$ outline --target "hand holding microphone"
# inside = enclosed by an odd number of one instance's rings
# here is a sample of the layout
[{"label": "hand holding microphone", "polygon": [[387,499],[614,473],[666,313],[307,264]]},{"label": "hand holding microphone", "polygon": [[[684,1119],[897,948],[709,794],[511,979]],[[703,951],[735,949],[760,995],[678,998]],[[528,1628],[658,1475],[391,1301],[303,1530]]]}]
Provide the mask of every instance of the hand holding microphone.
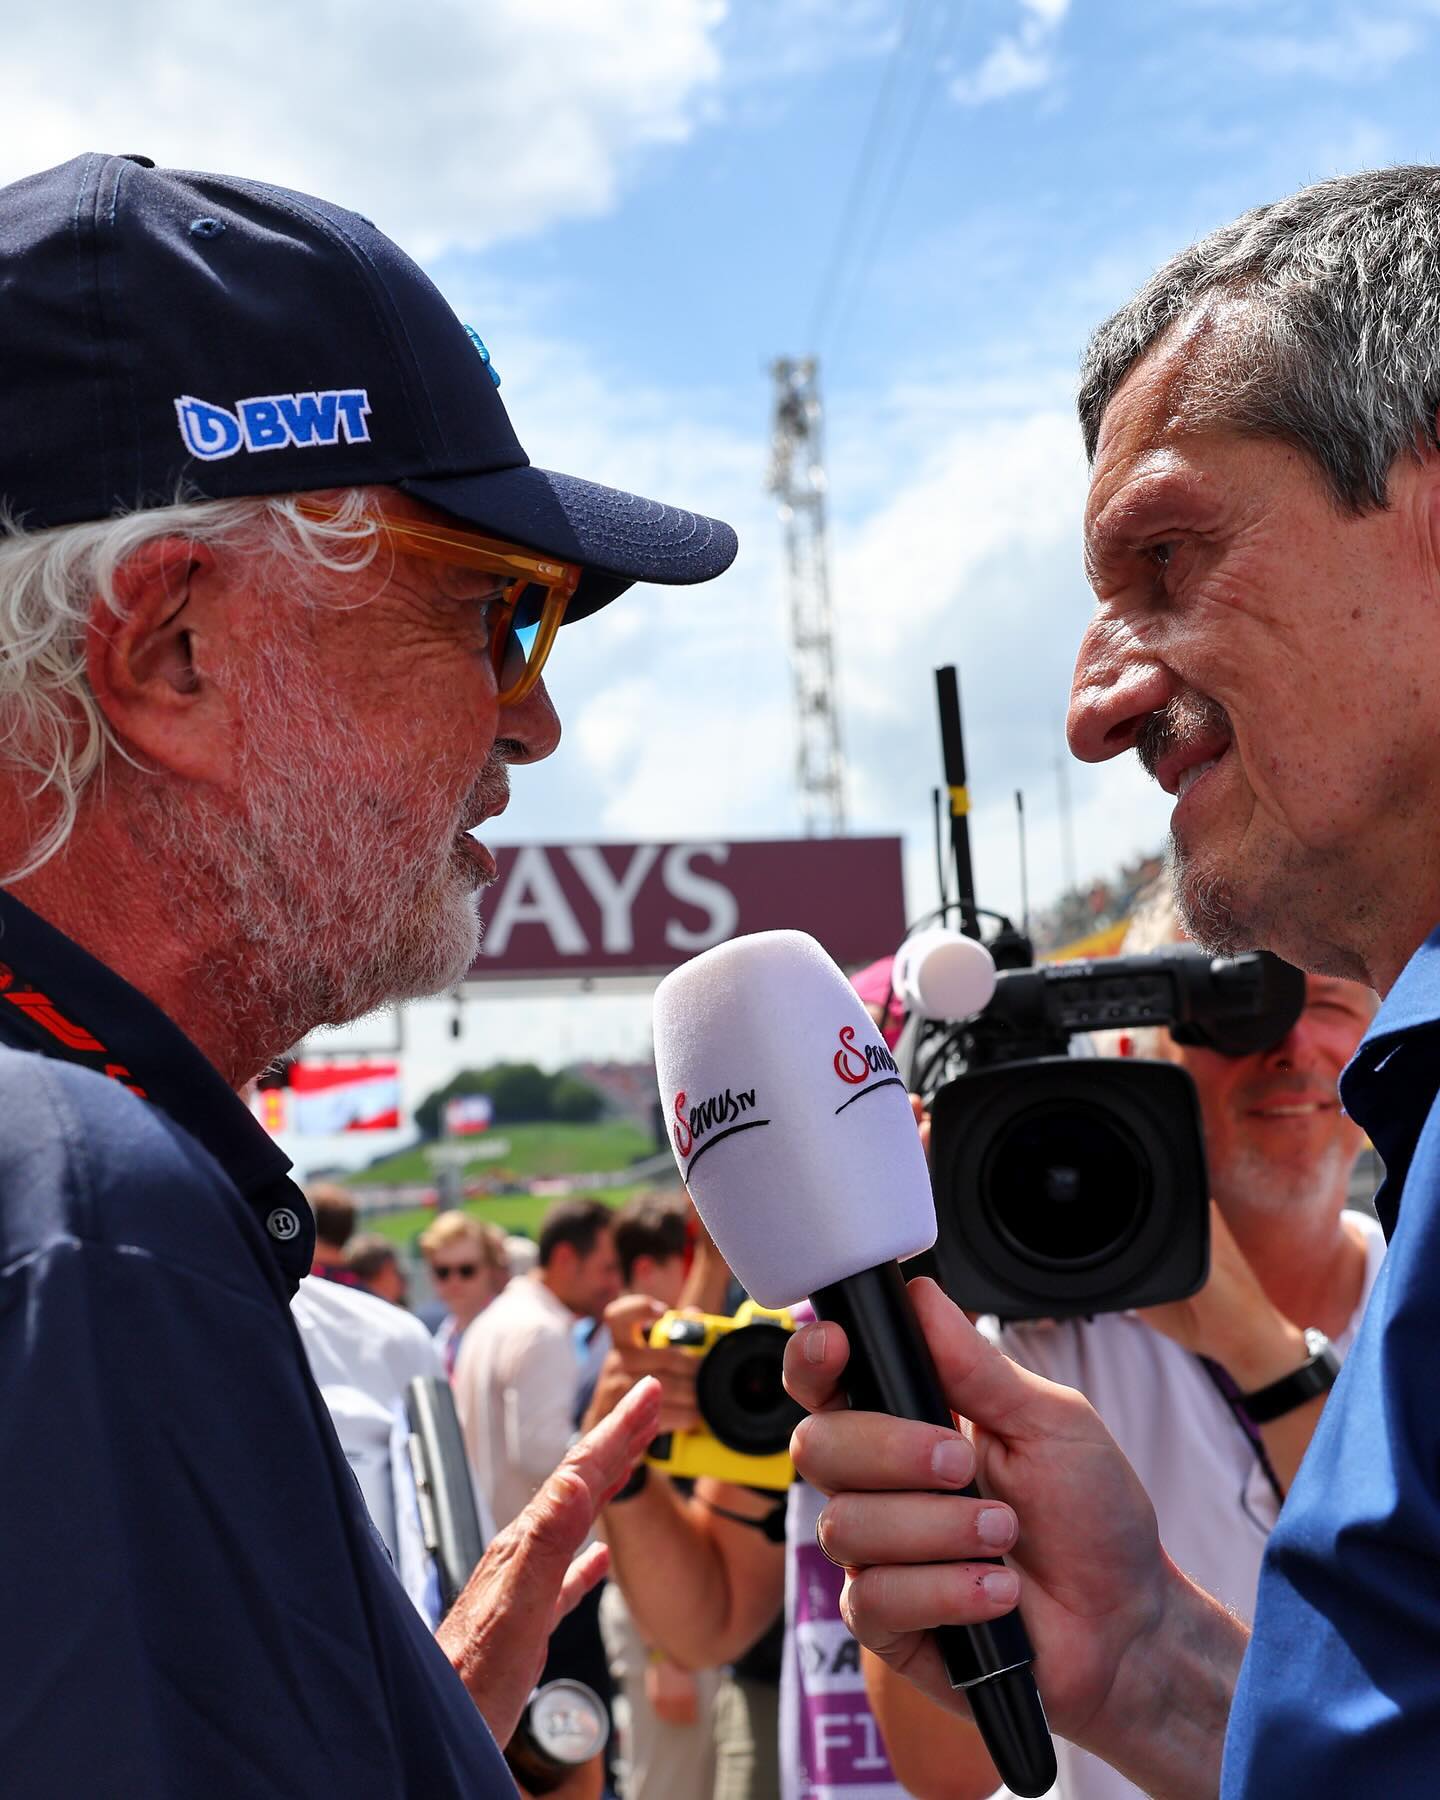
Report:
[{"label": "hand holding microphone", "polygon": [[[809,1294],[818,1315],[843,1324],[851,1354],[842,1380],[853,1406],[954,1431],[951,1418],[896,1262],[931,1246],[936,1231],[928,1174],[905,1087],[891,1056],[844,977],[813,938],[780,931],[724,944],[684,965],[661,984],[654,1003],[657,1068],[680,1170],[716,1244],[749,1293],[765,1307],[784,1307]],[[964,1692],[1000,1774],[1018,1795],[1041,1795],[1056,1778],[1053,1751],[1029,1666],[1033,1656],[1017,1612],[1003,1611],[970,1627],[942,1626],[937,1636],[951,1683]],[[961,1491],[968,1502],[980,1501],[972,1486]]]}]

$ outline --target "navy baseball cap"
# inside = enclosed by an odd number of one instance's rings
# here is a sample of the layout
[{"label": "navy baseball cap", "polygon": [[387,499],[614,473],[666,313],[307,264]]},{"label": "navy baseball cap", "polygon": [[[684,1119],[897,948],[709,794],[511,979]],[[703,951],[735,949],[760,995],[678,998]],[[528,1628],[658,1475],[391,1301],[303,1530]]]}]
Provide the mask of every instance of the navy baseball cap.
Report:
[{"label": "navy baseball cap", "polygon": [[143,157],[88,154],[0,189],[0,498],[17,525],[35,530],[196,497],[217,499],[379,484],[394,485],[471,527],[586,567],[568,617],[586,617],[636,580],[689,584],[718,576],[735,557],[736,534],[723,522],[531,465],[511,428],[487,349],[413,261],[364,217],[310,196],[246,179],[159,169]]}]

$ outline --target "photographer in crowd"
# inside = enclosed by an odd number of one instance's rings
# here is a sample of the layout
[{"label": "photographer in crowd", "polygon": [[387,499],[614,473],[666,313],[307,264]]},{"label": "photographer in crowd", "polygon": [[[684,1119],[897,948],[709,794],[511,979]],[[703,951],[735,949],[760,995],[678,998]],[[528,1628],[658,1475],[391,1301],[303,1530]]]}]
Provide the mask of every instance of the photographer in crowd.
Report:
[{"label": "photographer in crowd", "polygon": [[312,1028],[456,983],[477,953],[479,896],[496,864],[469,832],[506,805],[509,767],[550,755],[560,727],[539,675],[559,627],[609,602],[634,579],[700,580],[721,572],[735,551],[727,527],[532,468],[514,437],[486,351],[416,266],[359,214],[258,182],[157,170],[143,157],[88,155],[0,191],[0,995],[0,1357],[4,1402],[0,1531],[10,1546],[0,1706],[0,1762],[14,1794],[474,1796],[514,1792],[499,1753],[529,1695],[554,1623],[602,1574],[604,1551],[573,1557],[656,1426],[649,1390],[577,1445],[496,1540],[433,1638],[387,1565],[307,1367],[288,1301],[313,1260],[311,1214],[282,1154],[236,1092]]},{"label": "photographer in crowd", "polygon": [[[624,1800],[712,1800],[715,1776],[714,1707],[721,1677],[717,1669],[693,1670],[682,1667],[660,1647],[647,1641],[636,1625],[618,1582],[607,1581],[600,1602],[600,1625],[611,1672],[623,1704],[616,1706],[623,1762],[620,1790]],[[644,1317],[685,1304],[691,1209],[683,1190],[673,1194],[644,1194],[630,1201],[615,1214],[614,1235],[625,1296],[654,1303],[642,1311]]]},{"label": "photographer in crowd", "polygon": [[[1174,258],[1096,334],[1086,360],[1079,405],[1092,464],[1086,563],[1099,603],[1080,648],[1068,724],[1074,752],[1096,762],[1132,749],[1177,802],[1171,823],[1177,893],[1191,936],[1219,953],[1265,946],[1303,967],[1374,986],[1385,998],[1341,1084],[1343,1104],[1374,1141],[1388,1172],[1376,1205],[1390,1245],[1366,1315],[1264,1552],[1253,1635],[1165,1553],[1145,1491],[1086,1400],[1020,1368],[988,1343],[930,1282],[910,1284],[949,1405],[974,1426],[967,1437],[842,1408],[836,1382],[849,1348],[835,1325],[812,1326],[789,1346],[787,1383],[815,1413],[795,1434],[797,1465],[832,1498],[822,1526],[828,1551],[848,1566],[846,1615],[864,1643],[948,1709],[962,1713],[928,1628],[990,1619],[1021,1605],[1051,1726],[1150,1791],[1175,1796],[1428,1795],[1440,1762],[1440,1624],[1433,1593],[1440,1538],[1440,1434],[1431,1375],[1440,1268],[1436,1029],[1440,1016],[1440,881],[1435,852],[1440,780],[1440,168],[1400,168],[1332,179],[1244,217]],[[1009,1546],[1007,1568],[961,1560]],[[976,1475],[986,1499],[946,1494]],[[955,1467],[937,1481],[937,1446]]]},{"label": "photographer in crowd", "polygon": [[[1160,1057],[1189,1071],[1201,1105],[1211,1198],[1211,1268],[1206,1286],[1191,1299],[1136,1312],[1004,1326],[1000,1346],[1022,1365],[1086,1394],[1130,1461],[1156,1511],[1163,1542],[1180,1567],[1244,1620],[1251,1618],[1264,1546],[1326,1400],[1307,1380],[1247,1412],[1245,1399],[1284,1379],[1313,1355],[1300,1321],[1323,1330],[1339,1360],[1347,1354],[1383,1256],[1383,1236],[1375,1220],[1344,1208],[1362,1135],[1340,1108],[1336,1083],[1375,1011],[1374,993],[1350,981],[1310,976],[1302,1014],[1279,1042],[1245,1057],[1177,1043],[1160,1027],[1133,1031],[1100,1046],[1106,1053]],[[879,1659],[866,1655],[867,1682],[897,1775],[920,1800],[965,1800],[999,1781],[971,1724],[934,1706]],[[1119,1800],[1138,1791],[1122,1775],[1064,1741],[1057,1746],[1064,1800]],[[1179,936],[1168,881],[1145,895],[1121,947],[1127,955],[1161,950]]]}]

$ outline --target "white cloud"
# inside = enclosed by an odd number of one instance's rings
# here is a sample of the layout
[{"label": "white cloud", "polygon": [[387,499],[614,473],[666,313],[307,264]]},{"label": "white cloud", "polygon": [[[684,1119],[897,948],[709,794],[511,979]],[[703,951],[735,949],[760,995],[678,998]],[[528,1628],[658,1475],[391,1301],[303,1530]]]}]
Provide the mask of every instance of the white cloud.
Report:
[{"label": "white cloud", "polygon": [[955,77],[950,88],[952,97],[963,104],[978,105],[1047,87],[1056,75],[1055,40],[1069,5],[1069,0],[1019,0],[1020,17],[1016,31],[998,39],[973,72]]},{"label": "white cloud", "polygon": [[603,213],[637,154],[686,138],[721,69],[715,39],[725,0],[514,0],[416,5],[401,13],[377,0],[355,0],[341,9],[297,9],[278,0],[253,0],[238,13],[213,0],[141,0],[121,8],[90,2],[61,9],[35,8],[9,21],[0,84],[0,111],[6,122],[0,180],[9,180],[91,149],[142,151],[164,165],[245,173],[352,205],[422,256],[449,242],[479,247],[541,230],[561,219]]},{"label": "white cloud", "polygon": [[1264,33],[1252,36],[1237,34],[1228,47],[1235,60],[1267,76],[1285,79],[1310,77],[1345,82],[1367,80],[1386,73],[1421,46],[1422,32],[1413,20],[1397,17],[1362,16],[1348,13],[1338,17],[1332,29],[1302,34]]},{"label": "white cloud", "polygon": [[[916,909],[931,904],[929,792],[940,776],[932,669],[950,660],[960,668],[970,762],[977,867],[990,904],[1019,908],[1013,789],[1024,788],[1030,822],[1032,898],[1046,904],[1062,885],[1056,762],[1066,757],[1080,877],[1112,871],[1122,858],[1161,843],[1168,803],[1129,762],[1095,771],[1069,763],[1062,728],[1071,664],[1091,603],[1079,560],[1085,474],[1074,417],[1040,381],[978,390],[959,376],[922,389],[903,380],[866,409],[884,427],[861,433],[832,418],[833,573],[852,831],[906,836]],[[742,554],[732,572],[702,590],[638,589],[561,641],[549,677],[569,735],[554,761],[518,772],[502,839],[792,835],[799,827],[779,527],[762,486],[765,447],[759,418],[752,437],[697,424],[684,398],[610,388],[603,369],[574,367],[562,347],[522,341],[510,346],[506,372],[526,445],[561,465],[711,508],[738,525]]]}]

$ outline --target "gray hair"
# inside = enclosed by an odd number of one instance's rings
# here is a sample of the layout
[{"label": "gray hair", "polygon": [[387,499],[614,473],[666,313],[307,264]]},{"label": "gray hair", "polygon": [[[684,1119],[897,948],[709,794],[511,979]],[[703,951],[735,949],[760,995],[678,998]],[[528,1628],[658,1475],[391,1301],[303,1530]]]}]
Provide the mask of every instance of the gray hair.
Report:
[{"label": "gray hair", "polygon": [[116,737],[90,689],[86,673],[86,630],[98,604],[118,617],[123,610],[116,579],[123,564],[147,544],[170,536],[255,558],[258,580],[273,585],[287,575],[301,600],[316,569],[340,570],[364,566],[376,553],[373,489],[353,489],[340,496],[334,521],[317,522],[303,516],[294,497],[180,503],[36,532],[17,528],[0,514],[0,769],[30,779],[27,801],[55,803],[55,815],[34,840],[20,868],[1,872],[8,881],[32,874],[64,849],[73,831],[83,796],[103,778],[108,759],[116,755],[135,762]]},{"label": "gray hair", "polygon": [[1440,396],[1440,167],[1410,166],[1337,177],[1245,214],[1171,258],[1129,302],[1096,330],[1083,361],[1078,406],[1088,454],[1093,461],[1103,413],[1128,371],[1174,323],[1237,302],[1223,332],[1224,357],[1202,357],[1194,375],[1201,403],[1233,426],[1291,442],[1317,463],[1341,507],[1357,513],[1385,506],[1389,472],[1400,453],[1440,447],[1436,423]]}]

